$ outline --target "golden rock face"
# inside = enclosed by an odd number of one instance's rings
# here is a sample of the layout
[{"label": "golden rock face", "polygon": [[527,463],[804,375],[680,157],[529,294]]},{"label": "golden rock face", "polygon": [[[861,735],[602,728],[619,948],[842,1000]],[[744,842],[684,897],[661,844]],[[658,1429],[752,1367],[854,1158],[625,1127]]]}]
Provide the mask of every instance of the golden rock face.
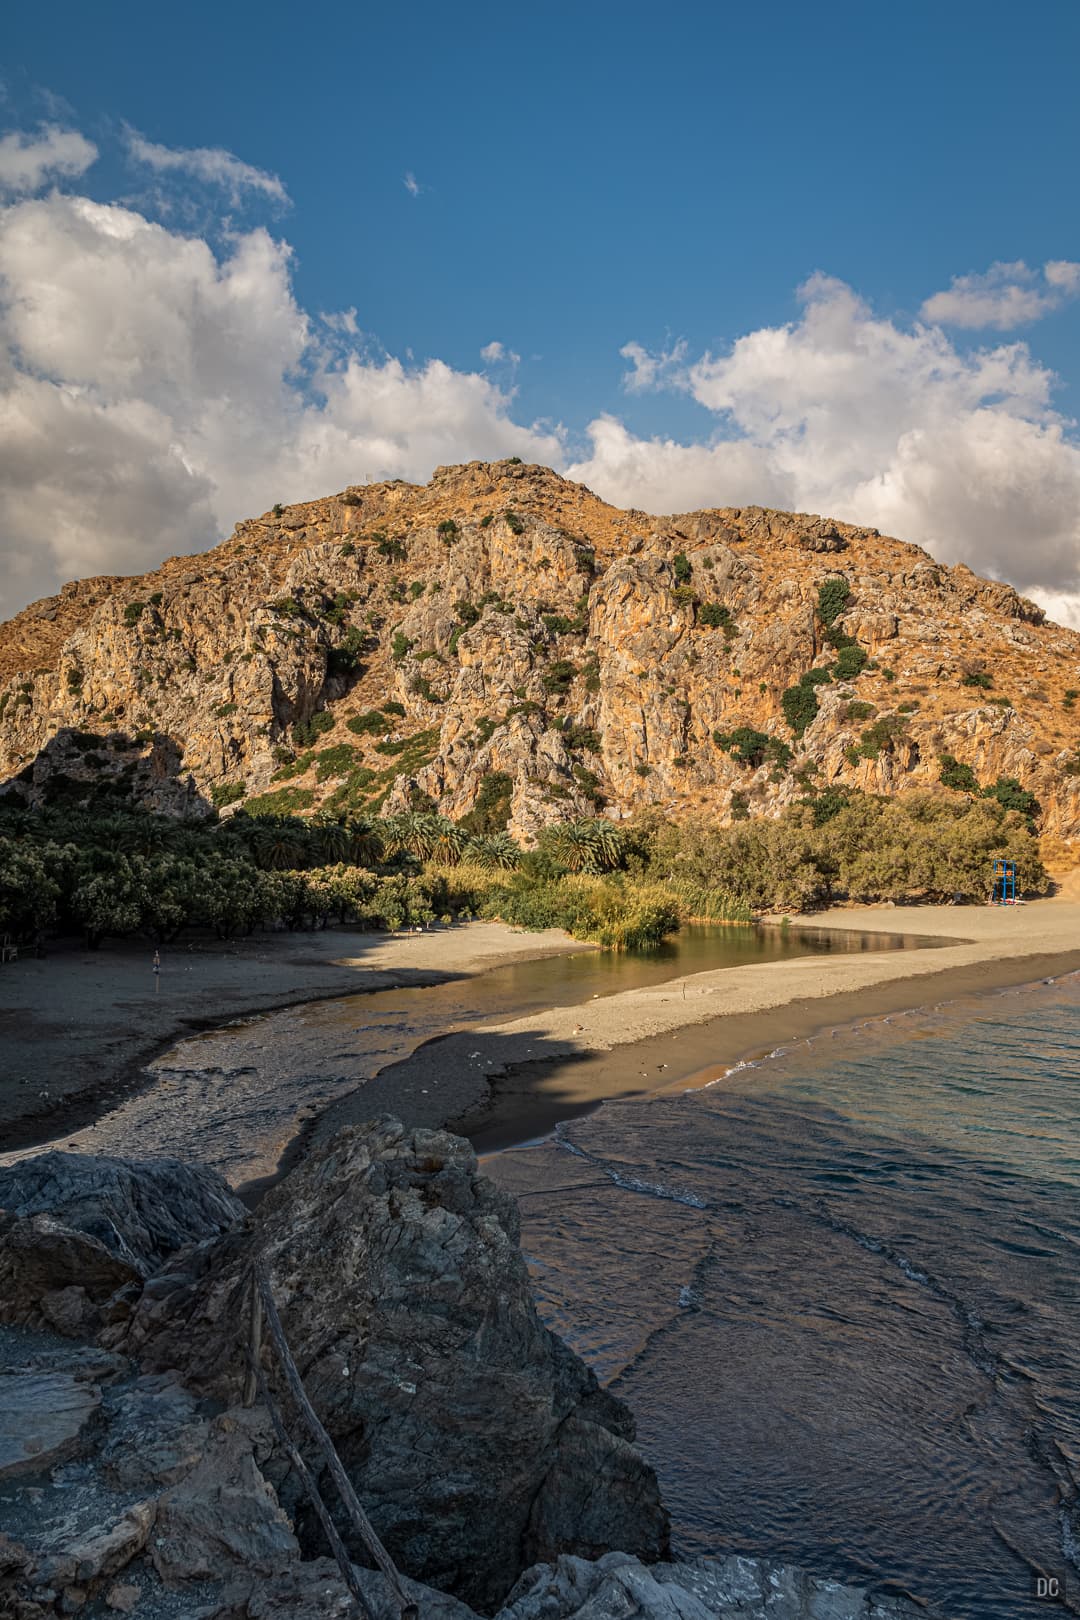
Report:
[{"label": "golden rock face", "polygon": [[[0,777],[32,804],[96,780],[172,814],[253,804],[255,808],[376,812],[429,801],[451,817],[471,810],[484,777],[503,772],[512,779],[511,830],[526,839],[547,822],[604,808],[616,817],[659,803],[673,818],[702,813],[728,821],[734,792],[752,813],[774,813],[816,783],[888,793],[938,784],[943,753],[971,767],[981,785],[1014,776],[1041,801],[1044,834],[1064,845],[1080,832],[1080,775],[1070,775],[1080,738],[1080,634],[1054,625],[1009,586],[937,564],[921,549],[838,521],[749,507],[659,518],[615,508],[547,469],[504,462],[438,469],[428,485],[373,484],[248,520],[212,552],[169,560],[151,575],[79,581],[0,626]],[[714,740],[746,727],[784,742],[793,756],[745,762]],[[783,696],[813,669],[831,671],[799,736],[785,715]],[[819,588],[840,577],[848,589],[828,637]]]}]

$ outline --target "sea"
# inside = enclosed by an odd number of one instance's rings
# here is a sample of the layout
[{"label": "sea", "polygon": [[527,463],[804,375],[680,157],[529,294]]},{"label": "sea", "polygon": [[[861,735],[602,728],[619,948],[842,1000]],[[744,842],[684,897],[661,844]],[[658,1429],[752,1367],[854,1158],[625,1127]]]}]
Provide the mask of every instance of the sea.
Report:
[{"label": "sea", "polygon": [[676,1556],[746,1552],[787,1558],[821,1575],[916,1597],[950,1620],[1022,1620],[1080,1609],[1080,974],[850,1026],[730,1069],[699,1090],[605,1103],[596,1113],[561,1124],[551,1137],[488,1157],[485,1168],[521,1200],[524,1247],[543,1314],[636,1414],[640,1447],[656,1468],[672,1517]]}]

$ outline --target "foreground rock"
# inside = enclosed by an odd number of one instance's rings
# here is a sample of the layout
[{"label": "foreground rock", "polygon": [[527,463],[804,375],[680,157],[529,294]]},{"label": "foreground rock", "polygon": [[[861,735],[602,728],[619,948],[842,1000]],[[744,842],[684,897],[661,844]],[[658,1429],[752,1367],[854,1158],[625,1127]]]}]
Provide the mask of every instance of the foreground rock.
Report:
[{"label": "foreground rock", "polygon": [[[246,1353],[245,1278],[252,1254],[264,1255],[290,1346],[312,1399],[389,1551],[411,1575],[482,1607],[494,1607],[526,1566],[570,1552],[592,1557],[620,1546],[657,1559],[667,1548],[668,1524],[654,1474],[635,1449],[633,1415],[538,1318],[519,1242],[515,1202],[480,1175],[469,1144],[444,1132],[407,1132],[397,1121],[385,1119],[341,1133],[268,1197],[249,1228],[173,1257],[145,1288],[129,1322],[109,1333],[108,1341],[151,1368],[179,1368],[188,1385],[220,1399],[235,1400],[241,1391]],[[281,1461],[268,1469],[305,1545],[319,1545],[297,1482]]]},{"label": "foreground rock", "polygon": [[[244,1365],[247,1278],[253,1254],[263,1256],[302,1375],[366,1504],[402,1568],[406,1593],[422,1620],[477,1620],[475,1607],[505,1620],[904,1620],[929,1613],[898,1597],[879,1599],[781,1564],[732,1556],[683,1564],[654,1563],[668,1532],[654,1477],[633,1448],[631,1416],[536,1318],[517,1241],[516,1205],[482,1177],[464,1141],[382,1120],[342,1134],[267,1200],[256,1217],[169,1254],[184,1221],[196,1232],[232,1221],[232,1202],[173,1166],[68,1161],[49,1169],[0,1233],[0,1269],[20,1279],[22,1311],[38,1318],[56,1275],[42,1263],[57,1231],[126,1267],[133,1277],[103,1305],[107,1323],[95,1344],[24,1326],[0,1326],[0,1617],[7,1620],[134,1614],[141,1620],[350,1620],[356,1610],[282,1456],[267,1408],[235,1404]],[[396,1600],[381,1574],[356,1570],[373,1620],[400,1620]],[[47,1187],[65,1195],[59,1214],[47,1208]],[[171,1212],[153,1202],[171,1189],[180,1195]],[[144,1281],[156,1253],[169,1255]]]},{"label": "foreground rock", "polygon": [[638,1559],[614,1552],[593,1563],[562,1556],[554,1567],[542,1566],[525,1573],[511,1594],[498,1620],[598,1620],[602,1617],[642,1616],[644,1620],[916,1620],[928,1620],[930,1611],[901,1597],[875,1598],[851,1586],[815,1578],[794,1566],[738,1556],[645,1567]]},{"label": "foreground rock", "polygon": [[215,1171],[169,1159],[140,1163],[51,1151],[0,1170],[0,1322],[49,1327],[72,1336],[94,1328],[101,1308],[119,1289],[140,1284],[176,1249],[218,1234],[244,1216],[245,1210]]}]

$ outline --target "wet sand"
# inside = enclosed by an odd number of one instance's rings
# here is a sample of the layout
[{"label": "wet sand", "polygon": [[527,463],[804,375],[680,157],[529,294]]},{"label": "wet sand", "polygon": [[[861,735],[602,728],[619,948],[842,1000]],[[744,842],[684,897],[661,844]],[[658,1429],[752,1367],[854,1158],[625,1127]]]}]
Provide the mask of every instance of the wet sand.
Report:
[{"label": "wet sand", "polygon": [[182,1037],[269,1010],[397,986],[435,985],[479,972],[507,960],[591,950],[556,930],[527,934],[493,922],[415,934],[388,935],[333,928],[311,934],[271,933],[230,941],[185,941],[161,948],[162,968],[157,991],[152,970],[153,945],[148,942],[112,941],[96,951],[58,948],[44,959],[27,959],[0,967],[0,1148],[9,1151],[68,1136],[85,1128],[148,1084],[146,1064]]},{"label": "wet sand", "polygon": [[[766,961],[689,973],[512,1017],[439,1023],[435,996],[427,1008],[406,997],[392,1009],[374,1046],[363,1013],[341,1008],[364,1039],[367,1068],[356,1067],[344,1021],[338,1050],[315,1050],[281,1069],[280,1093],[271,1099],[262,1057],[280,1039],[304,1053],[303,1009],[229,1036],[230,1066],[212,1068],[187,1045],[158,1070],[151,1085],[142,1065],[179,1033],[221,1024],[220,953],[200,964],[200,995],[187,995],[170,1028],[140,1024],[123,1033],[103,1014],[90,1037],[113,1041],[142,1081],[138,1099],[101,1099],[82,1130],[69,1117],[62,1131],[38,1129],[35,1139],[92,1152],[183,1152],[208,1160],[252,1197],[287,1170],[308,1147],[347,1124],[390,1111],[411,1125],[448,1126],[469,1136],[484,1153],[543,1134],[558,1121],[593,1109],[606,1099],[707,1082],[732,1063],[812,1036],[825,1028],[1080,970],[1080,902],[1050,899],[1015,908],[889,907],[846,909],[792,920],[792,929],[846,930],[862,937],[860,951]],[[562,954],[576,947],[562,934],[520,935],[498,925],[480,924],[429,935],[392,938],[338,934],[281,940],[289,955],[244,956],[237,947],[230,990],[245,1011],[259,1010],[252,989],[288,1004],[365,989],[440,983],[519,957]],[[39,1076],[72,1050],[80,1035],[34,1041],[32,1011],[22,1038]],[[876,948],[875,938],[918,935],[921,942],[904,950]],[[50,963],[30,964],[46,988]],[[293,975],[287,995],[280,984],[283,972]]]},{"label": "wet sand", "polygon": [[[792,928],[848,930],[869,936],[907,934],[938,942],[933,946],[798,958],[677,976],[660,985],[636,988],[524,1019],[485,1025],[427,1042],[322,1113],[286,1159],[348,1124],[387,1110],[422,1125],[447,1123],[485,1153],[545,1134],[559,1120],[589,1112],[605,1100],[709,1082],[728,1066],[843,1024],[1080,970],[1080,903],[1049,899],[1014,908],[894,907],[854,908],[792,919]],[[472,1095],[457,1113],[444,1112],[463,1087]]]}]

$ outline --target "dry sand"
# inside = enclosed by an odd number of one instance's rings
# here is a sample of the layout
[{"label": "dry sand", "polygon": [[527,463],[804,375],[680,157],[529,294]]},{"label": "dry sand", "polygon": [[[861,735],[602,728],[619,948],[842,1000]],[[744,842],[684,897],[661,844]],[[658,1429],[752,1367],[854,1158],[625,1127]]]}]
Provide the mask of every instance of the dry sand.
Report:
[{"label": "dry sand", "polygon": [[[479,1151],[490,1151],[546,1133],[557,1120],[588,1111],[603,1100],[709,1081],[730,1064],[836,1025],[1080,970],[1080,902],[1053,899],[1012,907],[875,907],[846,909],[792,919],[790,926],[885,935],[905,934],[942,942],[929,947],[804,957],[701,972],[512,1021],[492,1022],[423,1045],[330,1108],[307,1134],[316,1141],[348,1123],[387,1110],[424,1125],[446,1122],[472,1139]],[[446,1105],[464,1090],[473,1096],[456,1114],[447,1113]]]},{"label": "dry sand", "polygon": [[[37,1115],[20,1121],[24,1141],[5,1141],[8,1150],[50,1139],[88,1152],[187,1152],[218,1164],[235,1185],[261,1184],[341,1125],[389,1111],[414,1124],[462,1129],[482,1152],[528,1139],[608,1098],[706,1082],[740,1059],[845,1023],[1080,969],[1080,902],[1056,898],[1011,908],[889,907],[846,909],[792,920],[791,927],[856,931],[871,948],[699,972],[509,1019],[484,1020],[435,1038],[402,1008],[375,1065],[361,1070],[348,1050],[333,1052],[335,1075],[283,1071],[280,1096],[269,1097],[264,1073],[245,1066],[244,1048],[273,1042],[282,1020],[303,1021],[302,1011],[236,1032],[234,1069],[169,1069],[151,1086],[142,1065],[180,1034],[223,1024],[238,1015],[362,990],[445,982],[517,958],[559,954],[576,947],[562,934],[527,935],[490,923],[416,936],[284,936],[223,948],[179,952],[167,961],[159,998],[152,993],[146,950],[30,963],[0,975],[0,1029],[7,1038],[3,1099],[10,1109],[38,1087],[60,1089],[59,1130]],[[874,950],[871,938],[902,933],[941,942],[933,946]],[[85,1078],[105,1064],[109,1079],[95,1089]],[[13,1087],[11,1054],[24,1071]]]},{"label": "dry sand", "polygon": [[437,984],[476,973],[513,957],[532,958],[584,948],[556,930],[529,935],[492,922],[393,936],[336,928],[310,934],[272,933],[231,941],[184,942],[161,948],[162,970],[155,992],[152,944],[115,941],[96,951],[58,949],[43,960],[27,959],[0,967],[0,1149],[21,1148],[79,1130],[146,1084],[145,1064],[183,1036],[253,1014],[321,999],[400,986]]}]

